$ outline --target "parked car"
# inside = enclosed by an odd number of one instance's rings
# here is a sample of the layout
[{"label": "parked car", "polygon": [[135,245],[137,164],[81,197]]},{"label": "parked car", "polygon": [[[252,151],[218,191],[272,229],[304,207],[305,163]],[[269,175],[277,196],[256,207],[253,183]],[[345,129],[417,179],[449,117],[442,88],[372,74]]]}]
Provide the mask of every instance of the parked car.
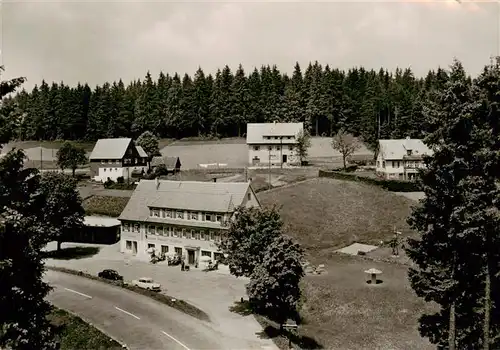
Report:
[{"label": "parked car", "polygon": [[119,275],[117,271],[109,269],[106,269],[98,273],[98,277],[110,280],[119,281],[123,281],[123,276]]},{"label": "parked car", "polygon": [[132,280],[132,285],[142,288],[147,290],[158,291],[161,289],[161,285],[158,283],[154,282],[152,278],[148,277],[142,277],[137,280]]}]

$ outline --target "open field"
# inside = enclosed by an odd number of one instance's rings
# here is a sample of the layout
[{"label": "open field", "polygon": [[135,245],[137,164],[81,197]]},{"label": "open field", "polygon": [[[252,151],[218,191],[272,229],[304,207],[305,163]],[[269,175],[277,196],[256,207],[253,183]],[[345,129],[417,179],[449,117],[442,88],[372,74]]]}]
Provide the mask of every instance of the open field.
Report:
[{"label": "open field", "polygon": [[[304,286],[305,302],[300,313],[305,319],[305,324],[301,327],[300,334],[312,338],[327,349],[348,349],[352,350],[363,349],[378,350],[395,349],[436,349],[425,339],[420,337],[417,326],[418,318],[423,312],[429,312],[433,310],[414,294],[409,285],[406,268],[400,264],[382,263],[375,263],[354,256],[334,254],[325,262],[328,273],[323,275],[305,277]],[[384,272],[380,278],[383,283],[373,286],[366,283],[367,277],[363,271],[374,267]]]},{"label": "open field", "polygon": [[[300,330],[300,335],[314,339],[326,349],[432,349],[429,343],[420,337],[417,328],[418,316],[430,307],[415,296],[409,285],[407,277],[407,266],[392,263],[376,262],[366,258],[335,253],[337,249],[356,242],[379,245],[380,241],[392,238],[394,225],[406,236],[413,235],[405,221],[412,207],[417,202],[365,184],[318,177],[298,184],[259,193],[258,197],[263,205],[278,204],[285,224],[285,232],[297,239],[306,252],[307,259],[314,265],[325,264],[327,274],[306,276],[303,283],[305,299],[301,312],[306,321]],[[373,286],[367,284],[364,271],[373,267],[382,270],[381,279],[383,283]],[[377,254],[389,255],[387,248],[381,248]]]},{"label": "open field", "polygon": [[51,324],[55,329],[56,339],[60,344],[60,350],[72,350],[77,349],[81,350],[110,349],[117,350],[122,348],[121,345],[98,330],[84,321],[80,318],[60,309],[54,307],[48,318]]},{"label": "open field", "polygon": [[406,222],[406,218],[415,202],[407,198],[361,183],[323,178],[317,178],[296,185],[264,192],[258,195],[262,205],[271,205],[276,204],[281,206],[281,214],[286,226],[286,232],[299,240],[308,253],[315,255],[321,254],[328,255],[337,249],[351,244],[355,242],[378,245],[381,241],[392,237],[394,226],[406,236],[411,233]]}]

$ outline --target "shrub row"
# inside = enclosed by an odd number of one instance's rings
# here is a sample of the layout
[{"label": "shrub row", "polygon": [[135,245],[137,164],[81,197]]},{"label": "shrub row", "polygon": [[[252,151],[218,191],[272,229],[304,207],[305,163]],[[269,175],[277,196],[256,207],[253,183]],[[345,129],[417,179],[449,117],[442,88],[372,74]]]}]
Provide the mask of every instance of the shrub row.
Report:
[{"label": "shrub row", "polygon": [[48,266],[47,269],[70,274],[90,279],[99,281],[126,289],[151,298],[170,307],[174,308],[186,314],[201,320],[204,321],[210,321],[208,314],[183,300],[177,299],[161,293],[150,291],[120,282],[105,279],[83,272],[61,267],[56,267]]},{"label": "shrub row", "polygon": [[350,181],[357,181],[362,182],[380,187],[389,191],[396,192],[417,192],[421,191],[419,183],[415,182],[397,180],[383,179],[372,178],[358,175],[354,173],[348,173],[340,171],[333,171],[319,170],[319,177],[324,177]]}]

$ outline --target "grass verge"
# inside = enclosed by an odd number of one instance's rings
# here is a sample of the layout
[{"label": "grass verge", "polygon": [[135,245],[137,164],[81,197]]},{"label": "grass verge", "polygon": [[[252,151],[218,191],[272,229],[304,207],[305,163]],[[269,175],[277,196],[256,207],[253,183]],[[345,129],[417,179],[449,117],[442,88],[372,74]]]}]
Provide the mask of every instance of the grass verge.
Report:
[{"label": "grass verge", "polygon": [[84,272],[61,267],[54,267],[48,266],[47,269],[75,275],[99,281],[135,292],[151,298],[159,302],[200,320],[210,322],[210,318],[205,312],[183,300],[179,299],[160,293],[149,291],[133,286],[125,284],[121,282],[112,281],[98,277]]},{"label": "grass verge", "polygon": [[81,350],[110,349],[122,349],[122,346],[117,342],[77,316],[59,308],[53,307],[51,312],[47,317],[55,332],[55,339],[60,345],[60,350],[72,350],[77,349]]},{"label": "grass verge", "polygon": [[83,201],[83,207],[85,211],[86,215],[101,215],[114,217],[118,217],[121,213],[125,207],[129,200],[129,197],[103,196],[94,195],[87,198]]}]

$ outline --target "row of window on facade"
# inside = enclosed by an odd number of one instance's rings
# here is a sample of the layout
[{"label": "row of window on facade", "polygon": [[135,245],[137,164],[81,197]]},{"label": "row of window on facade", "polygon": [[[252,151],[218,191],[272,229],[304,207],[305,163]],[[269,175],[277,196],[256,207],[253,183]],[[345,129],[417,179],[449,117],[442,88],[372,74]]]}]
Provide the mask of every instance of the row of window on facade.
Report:
[{"label": "row of window on facade", "polygon": [[[125,158],[124,160],[124,164],[136,164],[143,163],[143,161],[139,159],[134,158],[134,159]],[[117,159],[115,160],[101,160],[101,164],[121,164],[121,160]]]},{"label": "row of window on facade", "polygon": [[282,139],[293,139],[296,137],[294,136],[263,136],[263,139],[271,140],[273,139],[277,140],[281,138]]},{"label": "row of window on facade", "polygon": [[[192,239],[218,242],[221,240],[221,236],[219,232],[214,231],[210,231],[191,229],[187,229],[170,226],[148,225],[147,230],[147,234],[169,237]],[[134,224],[124,223],[122,226],[122,230],[125,232],[140,232],[140,224]]]},{"label": "row of window on facade", "polygon": [[[392,164],[393,169],[394,168],[398,168],[404,165],[405,163],[404,161],[382,161],[382,168],[386,168],[386,162],[388,168],[390,164]],[[410,168],[414,168],[418,167],[423,166],[423,163],[419,161],[406,161],[406,166],[406,167]],[[377,167],[381,168],[380,167],[380,161],[377,161]],[[389,163],[390,162],[391,162],[393,163]]]},{"label": "row of window on facade", "polygon": [[[294,149],[294,145],[288,145],[288,149],[292,151]],[[281,146],[279,145],[275,146],[275,148],[278,152],[279,151],[281,150],[281,147]],[[261,150],[260,149],[260,146],[254,146],[254,150],[257,151]],[[268,146],[268,150],[271,151],[273,150],[273,146]]]},{"label": "row of window on facade", "polygon": [[150,208],[150,217],[179,219],[194,220],[208,221],[215,222],[222,222],[224,218],[224,215],[220,213],[198,212],[168,209],[158,208]]},{"label": "row of window on facade", "polygon": [[[167,245],[160,245],[160,250],[159,250],[162,254],[166,254],[169,253],[169,246]],[[174,247],[174,251],[176,255],[182,256],[183,254],[183,248],[181,247]],[[207,256],[211,258],[212,258],[212,253],[211,251],[201,250],[201,256]],[[214,252],[213,260],[218,260],[222,259],[223,255],[222,253]],[[132,241],[128,240],[126,242],[126,249],[128,250],[132,250]],[[148,249],[152,248],[157,249],[156,244],[152,243],[148,243]]]}]

